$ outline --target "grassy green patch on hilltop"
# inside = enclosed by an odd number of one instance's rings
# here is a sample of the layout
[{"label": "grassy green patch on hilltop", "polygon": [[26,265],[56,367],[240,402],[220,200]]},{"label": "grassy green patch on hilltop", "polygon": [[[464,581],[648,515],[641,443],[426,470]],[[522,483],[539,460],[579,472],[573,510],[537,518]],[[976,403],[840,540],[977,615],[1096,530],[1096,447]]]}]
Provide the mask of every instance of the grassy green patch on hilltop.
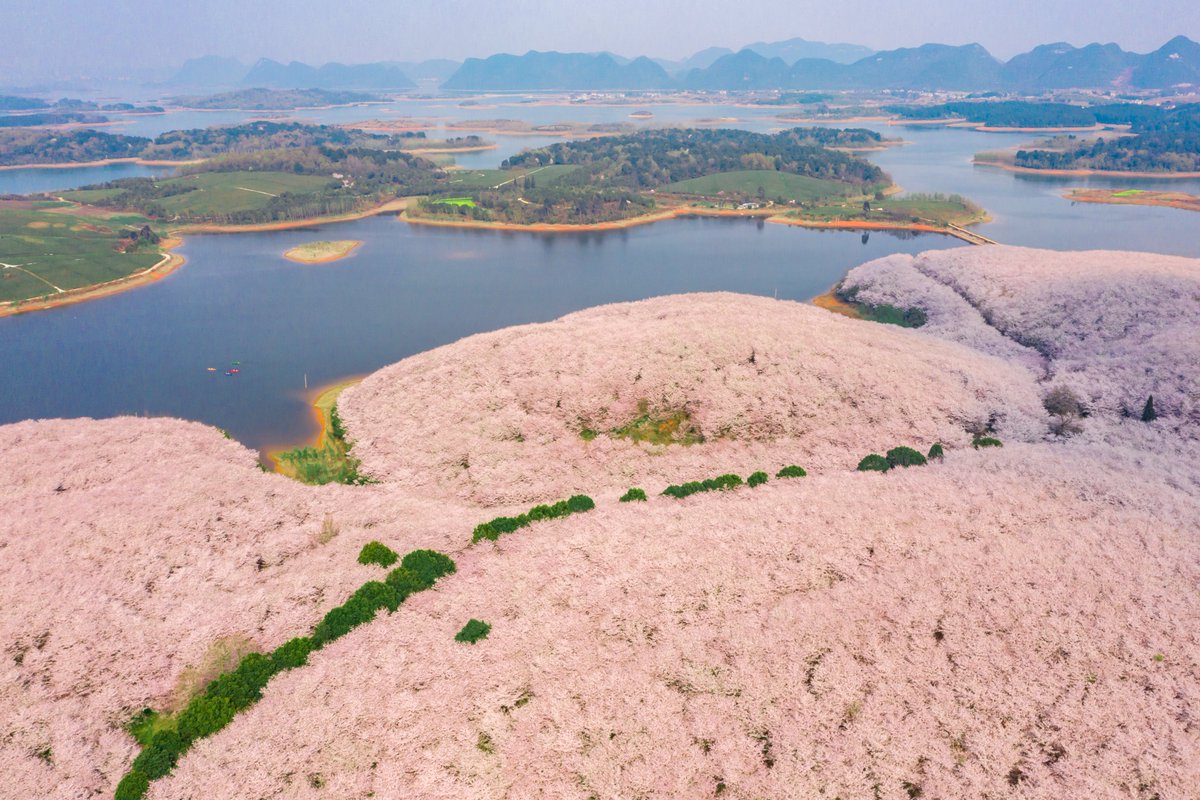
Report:
[{"label": "grassy green patch on hilltop", "polygon": [[986,213],[972,202],[956,194],[951,195],[918,193],[895,198],[873,199],[866,201],[868,208],[864,208],[864,200],[845,200],[838,202],[817,202],[795,212],[791,216],[808,221],[825,222],[870,222],[892,225],[919,224],[941,227],[952,224],[960,227],[986,219]]},{"label": "grassy green patch on hilltop", "polygon": [[846,183],[771,170],[739,170],[709,175],[677,182],[665,186],[660,191],[666,193],[711,197],[725,196],[758,197],[774,200],[782,199],[786,201],[809,202],[829,198],[842,198],[861,194],[860,188]]},{"label": "grassy green patch on hilltop", "polygon": [[462,206],[468,208],[474,208],[478,206],[475,200],[469,197],[456,197],[452,198],[443,198],[431,202],[432,206],[444,205],[457,207]]},{"label": "grassy green patch on hilltop", "polygon": [[104,204],[113,207],[136,208],[156,217],[199,221],[221,216],[260,211],[281,195],[313,195],[322,193],[331,186],[331,178],[282,172],[234,171],[230,172],[203,172],[164,180],[136,179],[122,182],[119,186],[79,190],[62,193],[63,198],[86,204]]},{"label": "grassy green patch on hilltop", "polygon": [[690,415],[686,409],[673,409],[651,410],[647,401],[643,400],[638,405],[639,416],[624,425],[610,431],[611,437],[627,439],[634,442],[644,442],[660,445],[678,444],[689,445],[704,442],[704,436],[690,421]]},{"label": "grassy green patch on hilltop", "polygon": [[338,483],[349,485],[365,485],[374,481],[359,472],[360,461],[349,454],[353,443],[347,440],[347,433],[337,412],[336,401],[339,393],[354,382],[349,382],[335,387],[323,393],[314,404],[322,419],[322,432],[315,445],[298,447],[271,455],[278,472],[306,484],[319,485]]}]

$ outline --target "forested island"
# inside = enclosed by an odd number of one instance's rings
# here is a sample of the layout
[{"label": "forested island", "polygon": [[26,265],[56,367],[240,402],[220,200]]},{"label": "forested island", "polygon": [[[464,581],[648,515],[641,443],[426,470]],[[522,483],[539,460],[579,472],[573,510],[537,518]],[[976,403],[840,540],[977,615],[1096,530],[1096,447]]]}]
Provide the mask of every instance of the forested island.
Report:
[{"label": "forested island", "polygon": [[959,196],[911,196],[895,200],[891,179],[875,165],[844,151],[882,143],[879,133],[856,129],[798,128],[773,134],[721,129],[667,129],[560,143],[520,153],[503,162],[501,170],[450,173],[451,196],[438,192],[405,213],[415,221],[486,226],[614,226],[684,214],[731,214],[769,217],[775,221],[824,227],[878,227],[943,231],[986,218],[982,211]]},{"label": "forested island", "polygon": [[1131,135],[1107,138],[1081,139],[1058,137],[1039,146],[1022,148],[1013,153],[985,153],[976,156],[976,163],[1027,170],[1045,170],[1079,172],[1107,172],[1169,175],[1200,173],[1200,104],[1191,104],[1144,114],[1129,125]]},{"label": "forested island", "polygon": [[60,126],[73,126],[91,124],[104,124],[110,121],[107,116],[89,113],[49,111],[16,115],[0,115],[0,129],[25,128],[46,128]]},{"label": "forested island", "polygon": [[145,105],[139,106],[128,102],[105,103],[105,104],[71,98],[62,98],[52,103],[38,98],[9,95],[0,95],[0,112],[48,111],[63,112],[103,111],[119,113],[161,113],[165,109],[156,105]]},{"label": "forested island", "polygon": [[121,211],[133,211],[172,225],[210,224],[239,225],[285,222],[356,213],[400,197],[431,194],[445,188],[448,175],[436,164],[413,154],[370,147],[323,144],[223,155],[186,168],[180,176],[166,179],[138,178],[122,179],[61,194],[66,200]]},{"label": "forested island", "polygon": [[[607,223],[648,214],[665,204],[654,197],[655,193],[670,195],[686,181],[723,174],[724,179],[705,190],[730,200],[761,206],[769,194],[783,204],[820,195],[848,196],[880,192],[891,183],[880,169],[854,156],[828,148],[822,144],[874,141],[878,135],[868,131],[830,131],[822,129],[797,129],[773,135],[734,130],[662,129],[625,135],[564,142],[518,154],[502,162],[502,170],[452,174],[449,184],[457,189],[454,197],[432,196],[410,214],[509,224],[590,224]],[[678,197],[665,205],[680,205]]]},{"label": "forested island", "polygon": [[0,130],[0,166],[24,166],[83,163],[120,159],[136,159],[149,162],[184,162],[201,160],[233,152],[243,153],[311,147],[360,147],[379,150],[396,149],[421,149],[413,140],[426,138],[423,132],[380,134],[337,126],[313,125],[291,122],[258,121],[234,126],[168,131],[152,139],[94,130],[52,131],[26,129]]},{"label": "forested island", "polygon": [[1112,125],[1154,125],[1170,117],[1173,112],[1157,106],[1134,103],[1116,103],[1086,106],[1064,103],[1015,100],[968,100],[928,105],[884,105],[883,110],[903,121],[928,122],[966,120],[987,128],[1087,128]]}]

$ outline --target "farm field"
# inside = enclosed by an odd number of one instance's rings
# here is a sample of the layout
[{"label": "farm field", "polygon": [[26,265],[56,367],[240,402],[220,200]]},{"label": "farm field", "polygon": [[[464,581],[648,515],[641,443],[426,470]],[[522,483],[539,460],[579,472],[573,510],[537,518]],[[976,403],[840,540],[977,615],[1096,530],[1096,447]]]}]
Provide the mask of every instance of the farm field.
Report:
[{"label": "farm field", "polygon": [[891,221],[945,225],[949,224],[964,225],[984,220],[987,214],[969,201],[957,195],[938,195],[914,194],[902,197],[870,201],[871,212],[864,213],[861,201],[822,204],[806,208],[798,215],[807,220],[836,222],[872,220],[882,222]]},{"label": "farm field", "polygon": [[[267,205],[272,198],[286,192],[308,194],[317,193],[331,184],[328,178],[279,172],[207,172],[159,181],[157,185],[161,187],[194,187],[194,190],[158,199],[154,202],[169,213],[191,215],[225,214],[259,209]],[[63,198],[83,203],[97,202],[117,194],[121,190],[107,189],[95,189],[63,193]]]},{"label": "farm field", "polygon": [[762,188],[762,196],[771,199],[781,198],[801,202],[808,202],[833,197],[847,197],[859,194],[858,188],[842,182],[826,180],[771,170],[740,170],[714,174],[669,184],[660,191],[667,193],[697,195],[711,197],[723,194],[757,196]]},{"label": "farm field", "polygon": [[532,176],[539,186],[544,187],[552,185],[565,176],[577,170],[579,166],[571,165],[551,165],[532,169],[490,170],[457,170],[453,172],[448,183],[454,188],[471,189],[492,189],[522,177]]},{"label": "farm field", "polygon": [[105,219],[75,216],[48,209],[11,207],[0,204],[0,302],[21,301],[115,280],[153,266],[162,258],[157,246],[123,254],[117,248],[119,235],[133,226],[133,222],[146,223],[144,219],[128,216]]}]

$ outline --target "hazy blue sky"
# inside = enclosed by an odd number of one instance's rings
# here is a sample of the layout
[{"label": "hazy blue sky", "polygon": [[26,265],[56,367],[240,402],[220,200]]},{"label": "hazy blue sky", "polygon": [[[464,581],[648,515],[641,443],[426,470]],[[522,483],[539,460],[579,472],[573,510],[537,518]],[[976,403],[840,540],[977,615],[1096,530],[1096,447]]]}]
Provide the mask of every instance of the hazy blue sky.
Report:
[{"label": "hazy blue sky", "polygon": [[758,40],[773,41],[797,36],[824,41],[848,41],[884,49],[935,41],[956,44],[978,41],[1003,59],[1039,43],[1064,40],[1077,44],[1114,41],[1131,50],[1150,51],[1180,32],[1200,41],[1200,3],[1195,0],[1006,0],[871,2],[864,0],[757,0],[748,4],[723,0],[291,0],[0,0],[0,83],[86,74],[119,74],[145,67],[168,67],[192,56],[212,53],[250,60],[263,56],[283,60],[354,62],[476,56],[533,49],[600,50],[678,58],[710,45],[735,47]]}]

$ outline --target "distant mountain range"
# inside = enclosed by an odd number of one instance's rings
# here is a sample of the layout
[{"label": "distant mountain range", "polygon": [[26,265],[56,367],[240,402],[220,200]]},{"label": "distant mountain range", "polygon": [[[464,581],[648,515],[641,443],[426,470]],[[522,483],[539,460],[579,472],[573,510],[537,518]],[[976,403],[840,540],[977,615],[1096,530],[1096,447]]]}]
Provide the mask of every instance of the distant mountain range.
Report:
[{"label": "distant mountain range", "polygon": [[443,81],[459,68],[460,62],[442,59],[419,62],[381,62],[353,65],[330,63],[317,67],[295,61],[285,64],[269,59],[261,59],[250,67],[235,59],[211,56],[188,60],[166,83],[170,86],[201,87],[248,87],[290,89],[361,89],[394,90],[415,88],[420,80]]},{"label": "distant mountain range", "polygon": [[645,58],[623,62],[610,54],[546,53],[532,51],[522,56],[499,55],[484,59],[469,59],[442,87],[451,90],[641,89],[750,90],[793,89],[894,89],[984,91],[995,90],[1035,92],[1072,88],[1166,89],[1183,84],[1200,85],[1200,45],[1181,35],[1150,54],[1128,53],[1115,44],[1094,44],[1079,48],[1064,43],[1045,45],[1003,63],[978,44],[955,46],[936,44],[871,53],[847,63],[828,57],[805,56],[789,60],[795,54],[827,51],[845,57],[856,54],[854,45],[825,45],[797,40],[772,44],[758,43],[735,53],[709,48],[687,60],[697,65],[673,77],[669,72],[670,62],[653,62]]},{"label": "distant mountain range", "polygon": [[531,51],[521,56],[499,54],[483,59],[469,58],[441,87],[447,90],[503,90],[507,89],[550,90],[613,88],[636,89],[663,89],[673,82],[662,66],[643,56],[623,64],[609,53],[590,54]]},{"label": "distant mountain range", "polygon": [[1038,92],[1065,89],[1168,89],[1183,85],[1200,86],[1200,44],[1180,35],[1148,55],[1129,52],[1114,44],[1091,44],[1081,48],[1065,43],[1046,44],[1002,63],[979,44],[956,46],[934,44],[877,52],[853,44],[828,44],[797,39],[773,43],[759,42],[734,52],[724,48],[707,48],[682,61],[630,59],[610,53],[529,52],[522,55],[501,54],[464,61],[384,62],[357,65],[327,64],[320,67],[262,59],[249,67],[235,60],[211,56],[187,61],[168,83],[175,86],[222,86],[389,90],[413,88],[415,79],[453,91],[626,90],[658,90],[887,89]]},{"label": "distant mountain range", "polygon": [[[818,58],[846,64],[852,63],[875,53],[872,49],[860,45],[848,44],[830,44],[797,38],[777,42],[758,42],[745,46],[742,50],[756,53],[768,59],[779,58],[789,64],[804,58]],[[696,53],[687,59],[677,62],[664,59],[653,59],[671,75],[680,76],[694,69],[706,69],[723,56],[732,55],[737,51],[722,47],[710,47]]]}]

